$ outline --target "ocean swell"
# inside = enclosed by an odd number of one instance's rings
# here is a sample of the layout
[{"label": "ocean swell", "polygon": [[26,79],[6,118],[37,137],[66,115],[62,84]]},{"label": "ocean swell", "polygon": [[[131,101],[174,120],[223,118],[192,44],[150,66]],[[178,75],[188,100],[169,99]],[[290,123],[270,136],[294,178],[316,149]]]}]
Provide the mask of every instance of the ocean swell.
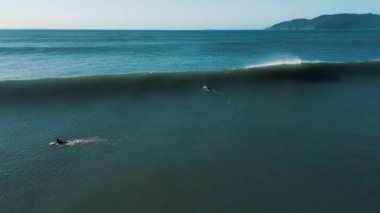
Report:
[{"label": "ocean swell", "polygon": [[181,92],[182,89],[190,89],[194,90],[201,89],[203,85],[230,85],[253,84],[258,85],[284,83],[326,83],[339,81],[348,78],[367,78],[380,77],[380,62],[364,62],[362,63],[301,63],[296,66],[287,64],[267,67],[257,67],[246,69],[218,71],[219,72],[185,72],[163,73],[144,73],[108,76],[94,76],[70,78],[33,80],[11,81],[4,81],[0,82],[0,101],[15,100],[33,99],[37,97],[48,97],[52,99],[69,98],[86,98],[125,94],[138,95],[146,93],[169,92]]}]

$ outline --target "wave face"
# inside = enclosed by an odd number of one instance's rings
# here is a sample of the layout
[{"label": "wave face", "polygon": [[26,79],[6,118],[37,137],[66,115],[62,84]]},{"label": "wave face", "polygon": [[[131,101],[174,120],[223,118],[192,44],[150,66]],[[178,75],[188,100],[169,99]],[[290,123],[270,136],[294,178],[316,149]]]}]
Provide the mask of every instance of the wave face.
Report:
[{"label": "wave face", "polygon": [[68,98],[72,99],[77,98],[105,97],[124,94],[139,95],[147,93],[168,92],[179,92],[190,89],[196,91],[206,85],[211,85],[214,87],[233,85],[274,85],[284,83],[326,83],[337,82],[352,79],[366,79],[376,77],[380,77],[380,62],[366,62],[364,63],[339,63],[335,64],[327,63],[311,63],[287,65],[283,65],[245,69],[215,72],[188,72],[166,73],[144,73],[123,75],[107,76],[98,76],[56,79],[31,80],[17,81],[4,81],[0,82],[0,99],[5,100],[17,100],[34,99],[37,97],[44,97],[54,99]]},{"label": "wave face", "polygon": [[380,31],[371,31],[359,32],[352,31],[337,32],[325,31],[303,32],[240,31],[47,31],[33,31],[1,30],[0,35],[0,80],[20,80],[104,75],[113,75],[147,72],[215,71],[236,68],[252,67],[316,61],[333,62],[373,61],[380,58],[380,40]]}]

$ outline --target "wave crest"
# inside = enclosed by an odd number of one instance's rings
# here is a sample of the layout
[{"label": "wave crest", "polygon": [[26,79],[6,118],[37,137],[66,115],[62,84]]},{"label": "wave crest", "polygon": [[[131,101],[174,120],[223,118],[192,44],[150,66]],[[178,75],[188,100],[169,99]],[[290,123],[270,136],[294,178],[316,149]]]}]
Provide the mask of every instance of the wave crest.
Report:
[{"label": "wave crest", "polygon": [[291,59],[277,60],[261,63],[258,64],[248,65],[243,68],[248,69],[265,67],[277,66],[286,65],[299,65],[307,63],[326,63],[322,61],[308,61],[302,60],[298,58],[293,58],[295,59]]}]

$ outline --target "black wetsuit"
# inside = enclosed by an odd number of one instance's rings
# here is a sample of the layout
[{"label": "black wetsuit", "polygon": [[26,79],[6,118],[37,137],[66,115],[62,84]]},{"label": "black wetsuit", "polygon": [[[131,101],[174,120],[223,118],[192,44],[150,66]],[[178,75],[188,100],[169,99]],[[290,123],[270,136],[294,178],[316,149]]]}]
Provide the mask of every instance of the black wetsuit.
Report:
[{"label": "black wetsuit", "polygon": [[63,145],[67,143],[66,141],[63,141],[59,139],[56,139],[56,143],[59,145]]}]

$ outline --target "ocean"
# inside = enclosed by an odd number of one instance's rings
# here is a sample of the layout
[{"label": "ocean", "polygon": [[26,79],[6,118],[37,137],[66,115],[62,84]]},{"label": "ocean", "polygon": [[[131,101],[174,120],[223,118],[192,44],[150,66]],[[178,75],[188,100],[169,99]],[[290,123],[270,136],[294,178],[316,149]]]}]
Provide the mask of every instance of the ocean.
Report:
[{"label": "ocean", "polygon": [[[0,212],[174,212],[367,212],[380,212],[380,31],[144,31],[0,30]],[[63,147],[52,144],[57,137],[69,142]]]}]

